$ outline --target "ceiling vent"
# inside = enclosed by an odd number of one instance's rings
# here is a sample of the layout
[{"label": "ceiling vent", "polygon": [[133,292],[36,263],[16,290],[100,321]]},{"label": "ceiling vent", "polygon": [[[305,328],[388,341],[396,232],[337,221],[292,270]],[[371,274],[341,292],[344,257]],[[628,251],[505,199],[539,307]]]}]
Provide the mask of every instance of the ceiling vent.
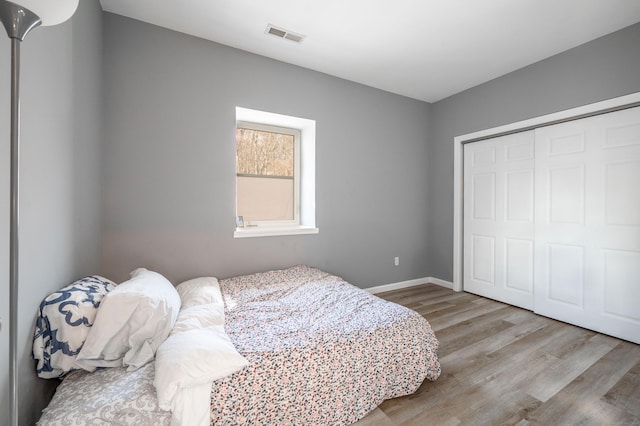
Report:
[{"label": "ceiling vent", "polygon": [[304,40],[305,36],[285,29],[274,26],[270,24],[268,24],[264,34],[267,34],[294,42],[298,44]]}]

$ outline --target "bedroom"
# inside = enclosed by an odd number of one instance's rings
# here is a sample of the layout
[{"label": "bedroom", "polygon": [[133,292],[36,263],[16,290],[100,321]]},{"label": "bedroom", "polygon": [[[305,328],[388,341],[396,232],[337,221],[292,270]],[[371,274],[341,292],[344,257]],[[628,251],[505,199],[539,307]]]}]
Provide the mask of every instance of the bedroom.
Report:
[{"label": "bedroom", "polygon": [[[20,331],[20,368],[21,410],[29,420],[45,405],[51,392],[35,377],[29,346],[36,307],[45,295],[78,277],[98,272],[122,281],[131,270],[142,265],[162,271],[172,282],[210,273],[224,277],[304,263],[335,272],[356,285],[370,287],[428,277],[452,281],[453,138],[458,135],[640,91],[640,24],[636,24],[432,104],[406,98],[104,12],[98,1],[83,0],[71,23],[32,32],[23,48],[22,83],[22,259]],[[232,137],[235,106],[241,106],[312,118],[323,125],[318,130],[317,164],[317,188],[318,236],[233,240],[233,145],[222,143]],[[7,410],[8,301],[4,296],[0,302],[2,353],[0,359],[1,413]],[[9,82],[8,57],[9,41],[3,38],[0,81]],[[8,224],[8,178],[4,173],[0,220]],[[8,162],[8,143],[2,143],[0,158]],[[8,120],[2,119],[2,141],[7,140]],[[0,116],[8,118],[8,105],[3,101]],[[8,241],[8,227],[3,224],[1,241]],[[8,264],[3,261],[0,273],[8,277]],[[2,99],[8,99],[8,85],[2,85]],[[8,247],[1,246],[2,259],[8,259]],[[393,257],[400,256],[400,266],[393,266]],[[8,292],[3,278],[1,291]]]}]

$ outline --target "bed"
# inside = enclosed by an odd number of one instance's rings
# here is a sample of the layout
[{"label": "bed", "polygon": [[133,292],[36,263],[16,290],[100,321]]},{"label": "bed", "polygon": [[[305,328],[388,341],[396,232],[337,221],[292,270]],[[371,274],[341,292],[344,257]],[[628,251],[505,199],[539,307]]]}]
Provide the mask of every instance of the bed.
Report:
[{"label": "bed", "polygon": [[[209,424],[222,425],[351,424],[365,416],[384,400],[414,393],[425,379],[434,381],[441,374],[437,355],[438,342],[428,322],[416,312],[372,295],[328,273],[305,265],[291,268],[220,280],[219,287],[224,303],[224,330],[237,351],[247,362],[246,366],[229,375],[207,383],[207,418]],[[72,371],[65,375],[50,404],[43,412],[39,425],[117,424],[150,425],[189,424],[183,419],[173,417],[159,406],[156,374],[165,374],[159,367],[162,344],[155,359],[136,369],[117,367],[99,369],[93,372]]]}]

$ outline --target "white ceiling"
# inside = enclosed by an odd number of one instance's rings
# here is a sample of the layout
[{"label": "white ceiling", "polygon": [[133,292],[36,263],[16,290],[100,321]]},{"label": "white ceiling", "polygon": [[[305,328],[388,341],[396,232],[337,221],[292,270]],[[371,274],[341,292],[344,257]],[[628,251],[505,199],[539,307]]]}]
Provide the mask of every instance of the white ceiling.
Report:
[{"label": "white ceiling", "polygon": [[[640,0],[100,0],[104,10],[213,41],[247,51],[409,97],[430,102],[436,101],[640,21]],[[307,36],[301,44],[266,35],[265,30],[268,23]]]}]

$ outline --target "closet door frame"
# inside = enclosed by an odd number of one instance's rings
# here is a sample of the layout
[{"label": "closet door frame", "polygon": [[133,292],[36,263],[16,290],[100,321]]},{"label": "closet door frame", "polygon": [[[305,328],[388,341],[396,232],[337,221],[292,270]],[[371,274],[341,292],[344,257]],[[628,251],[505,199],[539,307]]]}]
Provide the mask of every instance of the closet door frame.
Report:
[{"label": "closet door frame", "polygon": [[463,222],[464,218],[463,185],[464,179],[463,148],[464,144],[544,126],[591,116],[640,105],[640,92],[619,97],[530,119],[455,137],[454,142],[454,217],[453,268],[453,291],[463,291],[463,241],[464,235]]}]

